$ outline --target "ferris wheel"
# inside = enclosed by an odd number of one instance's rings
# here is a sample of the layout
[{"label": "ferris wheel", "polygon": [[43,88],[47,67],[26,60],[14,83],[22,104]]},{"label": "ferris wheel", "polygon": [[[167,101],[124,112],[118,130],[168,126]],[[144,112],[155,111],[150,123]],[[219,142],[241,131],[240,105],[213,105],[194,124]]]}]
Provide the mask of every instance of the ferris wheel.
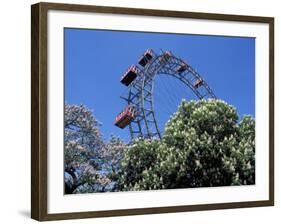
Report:
[{"label": "ferris wheel", "polygon": [[191,90],[197,99],[216,98],[216,97],[212,90],[204,79],[188,64],[185,61],[174,55],[169,51],[161,52],[160,54],[156,54],[152,49],[147,49],[140,58],[137,65],[131,65],[119,81],[127,87],[127,92],[125,96],[120,97],[125,100],[127,105],[123,111],[115,118],[115,125],[122,129],[128,126],[132,140],[136,138],[161,138],[161,131],[157,119],[157,115],[155,112],[155,78],[161,74],[166,75],[179,80],[187,88]]}]

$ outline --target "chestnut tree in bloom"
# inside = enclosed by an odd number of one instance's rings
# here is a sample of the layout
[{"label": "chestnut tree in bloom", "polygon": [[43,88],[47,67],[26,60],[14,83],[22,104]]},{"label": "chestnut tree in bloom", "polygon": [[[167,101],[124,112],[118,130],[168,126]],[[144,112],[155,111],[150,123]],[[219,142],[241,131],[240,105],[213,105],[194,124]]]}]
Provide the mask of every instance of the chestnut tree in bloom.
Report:
[{"label": "chestnut tree in bloom", "polygon": [[220,100],[203,100],[199,101],[182,101],[177,111],[166,124],[162,140],[136,140],[127,150],[121,163],[121,170],[119,180],[119,184],[120,190],[138,190],[161,189],[200,187],[223,186],[236,185],[247,185],[255,183],[255,122],[252,117],[246,116],[239,122],[237,112],[235,108]]}]

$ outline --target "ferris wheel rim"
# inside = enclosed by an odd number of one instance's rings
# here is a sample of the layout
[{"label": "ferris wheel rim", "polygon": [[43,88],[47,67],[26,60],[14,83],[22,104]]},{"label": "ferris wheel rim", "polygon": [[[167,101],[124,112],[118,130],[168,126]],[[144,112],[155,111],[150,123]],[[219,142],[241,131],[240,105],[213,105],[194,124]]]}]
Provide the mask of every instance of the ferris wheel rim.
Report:
[{"label": "ferris wheel rim", "polygon": [[[130,86],[128,95],[127,100],[127,105],[135,105],[138,109],[139,114],[135,121],[129,124],[129,128],[132,140],[137,137],[146,138],[153,138],[157,135],[157,138],[161,138],[161,133],[159,129],[157,119],[155,115],[154,104],[154,89],[155,79],[157,75],[166,75],[171,76],[179,80],[190,89],[191,89],[197,98],[202,99],[208,96],[212,98],[216,98],[212,90],[204,79],[189,65],[183,60],[173,55],[170,56],[166,62],[159,67],[159,61],[163,58],[165,53],[161,53],[163,54],[156,55],[150,63],[141,70],[139,78],[133,82]],[[207,93],[203,97],[200,93],[197,88],[195,88],[192,82],[183,77],[189,72],[191,76],[198,80],[202,80],[203,84],[202,85]],[[185,71],[180,73],[175,69],[181,64],[186,64],[189,68]],[[133,97],[139,97],[138,101],[134,101]],[[151,68],[158,69],[155,71],[150,71]],[[134,93],[135,90],[139,91],[138,94]],[[148,85],[150,89],[146,89]],[[150,104],[150,107],[146,106]],[[149,96],[151,98],[148,100]],[[170,65],[166,67],[166,65]],[[150,127],[149,122],[151,125]]]}]

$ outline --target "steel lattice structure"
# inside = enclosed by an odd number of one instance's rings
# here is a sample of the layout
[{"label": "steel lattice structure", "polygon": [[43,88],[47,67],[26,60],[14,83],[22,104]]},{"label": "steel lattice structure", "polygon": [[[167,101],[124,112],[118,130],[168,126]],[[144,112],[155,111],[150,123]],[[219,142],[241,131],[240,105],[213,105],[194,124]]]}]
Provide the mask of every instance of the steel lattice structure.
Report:
[{"label": "steel lattice structure", "polygon": [[[139,137],[144,138],[161,138],[161,133],[159,129],[154,109],[154,82],[156,75],[168,75],[178,79],[191,89],[192,91],[198,99],[211,98],[216,98],[216,97],[212,90],[204,79],[189,65],[180,58],[175,56],[170,52],[167,51],[157,54],[151,50],[153,55],[142,68],[137,67],[137,76],[128,86],[128,92],[126,96],[121,96],[121,98],[125,100],[128,106],[133,106],[136,110],[136,118],[129,123],[129,128],[132,139]],[[200,86],[193,85],[200,80]],[[185,66],[185,70],[180,71],[181,66]]]}]

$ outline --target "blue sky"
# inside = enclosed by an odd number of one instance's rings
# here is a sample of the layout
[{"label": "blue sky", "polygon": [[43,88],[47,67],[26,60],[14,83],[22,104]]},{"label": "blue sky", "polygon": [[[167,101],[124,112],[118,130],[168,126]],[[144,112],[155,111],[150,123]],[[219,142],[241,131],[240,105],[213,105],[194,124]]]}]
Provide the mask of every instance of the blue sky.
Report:
[{"label": "blue sky", "polygon": [[[114,125],[115,116],[125,107],[125,102],[119,97],[126,93],[127,88],[120,83],[120,78],[130,65],[137,63],[140,56],[147,48],[151,48],[158,53],[161,49],[170,51],[190,64],[210,85],[217,97],[236,107],[240,116],[247,114],[255,116],[255,38],[192,35],[133,32],[93,30],[81,29],[69,29],[64,30],[65,48],[65,101],[70,104],[84,104],[93,110],[94,115],[102,124],[101,131],[106,140],[112,133],[126,140],[130,139],[128,129],[121,130]],[[167,119],[165,108],[170,111],[176,110],[175,98],[185,97],[187,99],[196,99],[192,92],[184,87],[177,81],[169,79],[164,76],[159,76],[156,80],[155,93],[155,103],[161,129]]]}]

